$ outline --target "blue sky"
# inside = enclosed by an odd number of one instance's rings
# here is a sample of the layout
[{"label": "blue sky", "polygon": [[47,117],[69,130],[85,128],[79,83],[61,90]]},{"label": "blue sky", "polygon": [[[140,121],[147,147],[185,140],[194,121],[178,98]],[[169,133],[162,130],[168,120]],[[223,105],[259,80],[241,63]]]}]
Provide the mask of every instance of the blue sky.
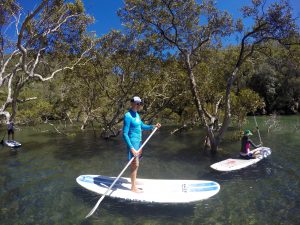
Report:
[{"label": "blue sky", "polygon": [[[113,29],[122,29],[121,21],[120,20],[116,13],[118,9],[123,6],[123,0],[83,0],[86,8],[87,13],[93,16],[96,20],[94,25],[93,25],[88,29],[95,31],[99,37],[100,36],[108,32]],[[249,0],[217,0],[217,5],[219,9],[226,10],[235,18],[239,17],[240,13],[239,9],[246,4],[252,2]],[[300,27],[300,0],[289,0],[294,10],[294,15],[299,17],[298,23]],[[274,2],[274,0],[268,0],[268,2]]]},{"label": "blue sky", "polygon": [[[83,0],[87,13],[91,15],[95,18],[95,23],[89,27],[89,31],[96,31],[97,36],[101,36],[107,33],[113,29],[122,29],[121,21],[117,15],[117,10],[123,6],[123,0]],[[219,9],[226,10],[235,18],[239,17],[240,13],[239,9],[244,5],[251,2],[251,0],[217,0],[217,5]],[[25,12],[31,11],[35,7],[37,3],[42,0],[18,0],[22,6]],[[300,27],[300,0],[290,0],[291,5],[294,11],[294,15],[298,17],[298,24]],[[274,2],[274,0],[268,0],[268,2]]]}]

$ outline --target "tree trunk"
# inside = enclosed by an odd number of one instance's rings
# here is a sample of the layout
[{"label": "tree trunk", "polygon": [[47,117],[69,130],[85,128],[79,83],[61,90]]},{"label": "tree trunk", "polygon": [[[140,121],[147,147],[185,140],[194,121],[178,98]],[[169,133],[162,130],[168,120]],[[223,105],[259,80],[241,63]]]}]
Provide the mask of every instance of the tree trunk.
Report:
[{"label": "tree trunk", "polygon": [[226,89],[225,100],[225,109],[223,122],[221,127],[218,133],[217,137],[217,141],[220,142],[229,126],[231,117],[231,110],[230,95],[231,89],[234,81],[235,81],[239,67],[236,67],[232,74],[232,75],[228,80]]},{"label": "tree trunk", "polygon": [[19,82],[19,80],[15,88],[14,89],[12,100],[12,110],[11,119],[14,120],[16,116],[17,112],[18,99],[20,91]]},{"label": "tree trunk", "polygon": [[86,115],[83,121],[81,128],[81,130],[85,130],[86,127],[89,119],[89,115]]},{"label": "tree trunk", "polygon": [[187,53],[186,58],[186,65],[189,79],[192,93],[197,110],[199,116],[205,126],[207,131],[207,135],[209,138],[211,149],[212,152],[216,152],[218,150],[218,146],[219,142],[215,139],[215,136],[213,131],[213,127],[210,126],[207,121],[205,115],[200,98],[198,95],[197,86],[193,72],[190,62],[190,57]]}]

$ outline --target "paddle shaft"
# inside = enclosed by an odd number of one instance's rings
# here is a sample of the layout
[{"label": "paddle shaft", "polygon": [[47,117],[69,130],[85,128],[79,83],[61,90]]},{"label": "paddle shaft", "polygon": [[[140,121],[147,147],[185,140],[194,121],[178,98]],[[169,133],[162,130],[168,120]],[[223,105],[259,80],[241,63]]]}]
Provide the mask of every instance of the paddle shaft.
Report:
[{"label": "paddle shaft", "polygon": [[6,135],[6,131],[0,143],[3,144],[4,143],[4,139]]},{"label": "paddle shaft", "polygon": [[[85,218],[87,218],[93,214],[96,210],[102,201],[106,196],[111,189],[122,175],[128,167],[136,157],[132,157],[131,159],[124,168],[114,181],[107,190],[101,197],[98,201],[94,207]],[[158,129],[156,126],[155,128],[145,141],[142,145],[139,150],[142,149],[152,136],[156,131]]]},{"label": "paddle shaft", "polygon": [[256,128],[258,132],[260,143],[261,145],[262,143],[262,141],[259,129],[257,121],[254,113],[253,113],[256,126]]}]

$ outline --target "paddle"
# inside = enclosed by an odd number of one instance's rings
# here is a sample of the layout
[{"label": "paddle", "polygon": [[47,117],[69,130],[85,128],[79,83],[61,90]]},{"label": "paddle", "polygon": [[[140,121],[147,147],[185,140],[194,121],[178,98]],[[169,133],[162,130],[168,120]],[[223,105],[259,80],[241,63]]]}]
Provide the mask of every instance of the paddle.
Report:
[{"label": "paddle", "polygon": [[262,142],[260,133],[257,121],[255,115],[254,111],[253,113],[256,126],[256,128],[258,132],[260,143],[262,146]]},{"label": "paddle", "polygon": [[[118,176],[110,186],[107,190],[98,201],[94,207],[88,214],[85,218],[87,218],[93,214],[96,210],[102,201],[106,196],[107,194],[115,184],[122,175],[127,168],[132,162],[135,158],[138,158],[138,156],[136,157],[132,157],[131,159],[124,168]],[[152,136],[156,131],[158,129],[156,126],[155,128],[145,141],[142,145],[139,150],[142,149]]]},{"label": "paddle", "polygon": [[0,144],[4,144],[4,139],[6,135],[6,131],[5,133],[0,143]]}]

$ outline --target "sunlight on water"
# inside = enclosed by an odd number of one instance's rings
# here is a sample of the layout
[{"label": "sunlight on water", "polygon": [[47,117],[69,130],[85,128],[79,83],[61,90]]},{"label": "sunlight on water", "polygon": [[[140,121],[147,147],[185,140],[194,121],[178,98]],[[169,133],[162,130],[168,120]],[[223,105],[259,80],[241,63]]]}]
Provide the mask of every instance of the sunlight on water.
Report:
[{"label": "sunlight on water", "polygon": [[[173,136],[169,135],[170,129],[165,127],[156,133],[144,149],[144,155],[139,173],[139,178],[164,179],[200,179],[217,181],[221,186],[221,192],[209,199],[192,204],[178,205],[144,204],[106,198],[94,215],[88,220],[83,219],[100,197],[80,187],[75,181],[76,177],[82,174],[99,174],[116,177],[126,164],[126,147],[121,137],[111,141],[106,141],[94,137],[92,132],[79,133],[71,138],[52,133],[39,133],[31,127],[24,128],[16,134],[17,138],[23,145],[22,149],[12,150],[6,147],[0,147],[0,224],[6,225],[37,224],[210,224],[298,224],[300,220],[300,160],[300,116],[291,117],[279,117],[279,126],[267,133],[266,117],[258,117],[263,144],[272,148],[272,155],[268,158],[255,165],[239,171],[223,173],[211,170],[209,166],[215,162],[238,155],[240,141],[225,142],[222,146],[222,151],[216,156],[201,152],[203,135],[199,135],[199,131],[191,131]],[[250,128],[254,127],[252,118],[248,118],[250,122],[246,126]],[[258,138],[254,136],[253,140],[258,143]],[[127,170],[123,176],[130,176]]]}]

